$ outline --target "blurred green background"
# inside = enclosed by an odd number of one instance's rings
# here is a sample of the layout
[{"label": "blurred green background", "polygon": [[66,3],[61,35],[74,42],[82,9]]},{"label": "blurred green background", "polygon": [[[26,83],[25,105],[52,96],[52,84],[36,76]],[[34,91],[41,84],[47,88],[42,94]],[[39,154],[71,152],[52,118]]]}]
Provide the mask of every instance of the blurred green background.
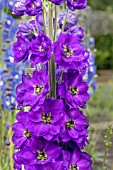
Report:
[{"label": "blurred green background", "polygon": [[[98,29],[99,32],[96,32],[96,33],[92,31],[93,36],[95,37],[97,53],[96,51],[96,64],[98,69],[109,69],[113,70],[113,0],[88,0],[88,5],[91,5],[93,11],[97,10],[96,11],[95,16],[98,23],[98,19],[99,15],[96,15],[96,13],[100,12],[102,13],[101,17],[103,25],[102,25],[100,21],[100,30]],[[93,22],[90,24],[92,24],[96,25],[97,24]],[[102,15],[107,16],[102,18]],[[111,27],[110,25],[111,23]],[[104,29],[105,27],[105,31]],[[92,25],[91,26],[92,28]]]}]

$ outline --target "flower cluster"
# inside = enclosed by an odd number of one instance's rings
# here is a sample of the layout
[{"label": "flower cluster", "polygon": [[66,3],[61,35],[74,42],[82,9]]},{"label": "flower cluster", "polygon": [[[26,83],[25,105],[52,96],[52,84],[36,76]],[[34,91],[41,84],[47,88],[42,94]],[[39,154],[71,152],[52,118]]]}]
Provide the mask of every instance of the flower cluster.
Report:
[{"label": "flower cluster", "polygon": [[[78,18],[72,11],[76,9],[83,9],[86,5],[86,0],[71,1],[67,0],[66,11],[57,16],[57,5],[63,4],[64,0],[55,0],[48,2],[43,2],[35,0],[23,0],[17,1],[14,9],[14,13],[21,16],[25,14],[36,17],[35,21],[31,20],[28,24],[27,22],[20,25],[17,34],[17,42],[14,43],[13,48],[13,53],[14,61],[17,62],[29,60],[34,69],[32,73],[26,72],[28,73],[23,74],[22,83],[18,85],[16,89],[17,97],[17,105],[20,110],[17,114],[16,117],[17,122],[14,124],[12,129],[14,133],[12,138],[15,149],[19,149],[13,156],[14,162],[14,169],[20,170],[23,166],[27,170],[92,170],[91,163],[92,163],[90,155],[81,151],[88,142],[88,134],[87,129],[89,125],[87,117],[83,113],[80,108],[86,108],[86,103],[89,99],[88,88],[88,84],[82,80],[88,66],[89,52],[84,47],[82,41],[84,36],[84,32],[82,28],[77,26]],[[48,7],[48,14],[46,10]],[[69,8],[71,11],[67,10]]]}]

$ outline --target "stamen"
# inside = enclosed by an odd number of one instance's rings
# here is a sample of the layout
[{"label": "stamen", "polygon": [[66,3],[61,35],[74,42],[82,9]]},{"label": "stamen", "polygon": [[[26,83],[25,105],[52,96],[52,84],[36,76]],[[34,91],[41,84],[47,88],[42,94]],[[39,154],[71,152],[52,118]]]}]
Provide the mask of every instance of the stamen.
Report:
[{"label": "stamen", "polygon": [[52,119],[51,113],[48,114],[42,113],[42,121],[45,123],[51,123]]},{"label": "stamen", "polygon": [[77,165],[73,164],[71,164],[71,169],[69,170],[79,170],[79,167]]},{"label": "stamen", "polygon": [[76,95],[78,92],[77,86],[75,89],[72,85],[71,87],[70,85],[69,90],[72,95]]},{"label": "stamen", "polygon": [[38,155],[37,160],[46,160],[48,158],[47,154],[43,151],[37,151]]},{"label": "stamen", "polygon": [[68,58],[72,56],[73,54],[73,50],[69,49],[71,48],[67,46],[63,46],[64,51],[65,53],[65,57]]},{"label": "stamen", "polygon": [[42,92],[43,88],[42,84],[41,86],[35,85],[34,88],[34,90],[36,94],[40,94]]},{"label": "stamen", "polygon": [[71,129],[75,126],[75,124],[73,120],[69,120],[66,124],[66,128]]},{"label": "stamen", "polygon": [[24,136],[27,138],[31,138],[32,135],[31,134],[29,130],[27,128],[24,132]]}]

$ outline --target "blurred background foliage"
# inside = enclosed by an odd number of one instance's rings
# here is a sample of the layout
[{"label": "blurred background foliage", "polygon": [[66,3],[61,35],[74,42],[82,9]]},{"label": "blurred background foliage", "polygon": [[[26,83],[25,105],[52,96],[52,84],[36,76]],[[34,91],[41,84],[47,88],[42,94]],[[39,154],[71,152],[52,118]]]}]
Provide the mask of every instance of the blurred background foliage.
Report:
[{"label": "blurred background foliage", "polygon": [[[96,54],[96,61],[97,69],[109,69],[113,70],[113,33],[112,33],[108,31],[105,31],[108,33],[102,32],[104,31],[99,31],[99,34],[97,35],[93,35],[95,38],[95,42],[97,51]],[[107,15],[105,16],[113,15],[113,0],[88,0],[88,6],[89,4],[92,8],[92,10],[97,10],[102,11],[103,14],[103,10]],[[106,17],[104,22],[105,22],[109,19]],[[101,23],[100,25],[100,30],[101,28]]]},{"label": "blurred background foliage", "polygon": [[94,9],[108,11],[109,12],[113,12],[113,0],[88,0],[88,5],[89,5]]}]

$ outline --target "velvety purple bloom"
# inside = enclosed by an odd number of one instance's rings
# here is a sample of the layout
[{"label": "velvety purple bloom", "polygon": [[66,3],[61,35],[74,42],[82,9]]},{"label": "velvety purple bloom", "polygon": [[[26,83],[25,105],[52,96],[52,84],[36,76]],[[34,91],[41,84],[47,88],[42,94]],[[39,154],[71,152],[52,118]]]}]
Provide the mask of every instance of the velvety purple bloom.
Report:
[{"label": "velvety purple bloom", "polygon": [[14,8],[13,13],[18,16],[23,16],[25,12],[26,9],[25,4],[26,0],[16,0],[16,2]]},{"label": "velvety purple bloom", "polygon": [[60,5],[65,1],[63,0],[48,0],[50,1],[56,5]]},{"label": "velvety purple bloom", "polygon": [[71,33],[76,35],[81,39],[83,39],[85,35],[84,32],[83,28],[81,27],[76,26],[72,26],[72,27],[68,29],[68,32],[72,32]]},{"label": "velvety purple bloom", "polygon": [[36,30],[37,32],[36,28],[34,19],[33,21],[32,19],[29,23],[27,22],[20,23],[18,26],[18,30],[17,35],[21,37],[21,36],[24,37],[30,41],[34,39],[37,33]]},{"label": "velvety purple bloom", "polygon": [[55,62],[60,65],[61,69],[65,70],[68,69],[72,69],[79,70],[83,68],[83,64],[82,66],[84,60],[86,60],[85,63],[87,63],[88,58],[89,57],[85,56],[86,51],[80,43],[79,41],[79,37],[70,33],[61,33],[57,41],[58,42],[55,42],[53,47],[54,51],[55,58]]},{"label": "velvety purple bloom", "polygon": [[21,106],[30,106],[35,110],[39,108],[43,103],[45,99],[46,95],[49,91],[49,75],[42,71],[36,71],[36,70],[33,72],[33,76],[30,78],[28,78],[28,76],[23,75],[22,83],[21,84],[17,86],[16,90],[17,96],[17,101],[20,107]]},{"label": "velvety purple bloom", "polygon": [[26,14],[30,15],[28,16],[33,16],[37,15],[41,10],[42,12],[42,1],[40,0],[26,0],[25,5],[26,9],[25,13],[26,11]]},{"label": "velvety purple bloom", "polygon": [[52,52],[52,43],[50,39],[42,32],[40,32],[36,38],[31,44],[31,52],[32,54],[30,59],[31,63],[37,64],[38,63],[43,63],[43,64],[47,63],[50,58],[51,58]]},{"label": "velvety purple bloom", "polygon": [[65,124],[62,129],[61,132],[60,136],[63,142],[67,142],[71,140],[77,143],[77,144],[82,150],[85,145],[85,142],[89,141],[87,139],[88,135],[87,131],[88,125],[88,121],[87,119],[80,110],[76,109],[68,109],[66,112],[64,123]]},{"label": "velvety purple bloom", "polygon": [[17,98],[18,107],[23,106],[23,97],[26,91],[26,87],[27,81],[31,78],[27,75],[24,75],[23,73],[22,78],[22,83],[19,84],[16,89],[17,96],[16,100]]},{"label": "velvety purple bloom", "polygon": [[61,127],[64,125],[63,120],[64,122],[63,117],[63,111],[64,105],[62,100],[58,99],[54,100],[55,99],[46,99],[46,100],[39,110],[40,111],[34,112],[31,111],[29,114],[29,119],[34,122],[34,132],[35,136],[39,137],[43,137],[42,136],[47,140],[51,140],[56,136],[58,136],[61,130]]},{"label": "velvety purple bloom", "polygon": [[64,73],[63,78],[64,83],[63,81],[63,83],[59,84],[58,92],[59,96],[65,99],[70,106],[71,107],[80,107],[85,108],[85,104],[87,100],[89,100],[90,97],[88,93],[88,84],[82,80],[82,75],[78,73],[71,71],[67,73]]},{"label": "velvety purple bloom", "polygon": [[80,10],[84,9],[85,7],[86,9],[87,1],[88,0],[74,0],[76,1],[71,0],[67,0],[67,5],[69,9],[73,11],[77,9]]},{"label": "velvety purple bloom", "polygon": [[[36,166],[37,164],[38,170],[43,170],[43,165],[45,168],[48,163],[51,168],[51,164],[55,162],[55,161],[60,155],[62,151],[62,148],[55,143],[56,142],[51,142],[51,143],[43,139],[37,139],[36,141],[36,139],[31,143],[30,144],[30,148],[26,147],[23,148],[18,152],[14,154],[14,159],[16,163],[24,162],[24,165]],[[30,149],[31,148],[33,149]]]},{"label": "velvety purple bloom", "polygon": [[13,52],[14,61],[16,62],[23,61],[23,62],[27,60],[29,55],[29,45],[30,47],[29,41],[25,38],[21,36],[17,36],[17,42],[14,43],[12,48]]},{"label": "velvety purple bloom", "polygon": [[42,1],[40,0],[17,0],[14,7],[13,13],[18,16],[23,16],[24,14],[28,14],[29,16],[33,16],[37,15],[41,10],[42,12]]},{"label": "velvety purple bloom", "polygon": [[78,170],[92,170],[92,165],[91,156],[84,152],[82,152],[78,149],[80,148],[75,147],[74,151],[73,152],[73,153],[69,151],[63,151],[64,161],[64,165],[66,168],[66,170],[75,170],[73,169]]},{"label": "velvety purple bloom", "polygon": [[[76,16],[73,12],[69,11],[67,15],[67,18],[66,23],[64,27],[64,31],[66,31],[70,29],[72,27],[76,25],[77,25],[78,19],[77,14]],[[66,12],[64,11],[62,11],[58,17],[58,21],[60,28],[61,30],[64,23],[66,15]]]},{"label": "velvety purple bloom", "polygon": [[32,122],[30,122],[28,118],[28,114],[29,113],[25,112],[20,111],[16,116],[16,117],[18,121],[19,122],[14,123],[12,129],[14,133],[12,139],[13,142],[15,146],[15,150],[16,149],[20,148],[26,145],[27,146],[29,146],[29,143],[31,143],[33,138],[34,138],[33,133],[33,129]]}]

